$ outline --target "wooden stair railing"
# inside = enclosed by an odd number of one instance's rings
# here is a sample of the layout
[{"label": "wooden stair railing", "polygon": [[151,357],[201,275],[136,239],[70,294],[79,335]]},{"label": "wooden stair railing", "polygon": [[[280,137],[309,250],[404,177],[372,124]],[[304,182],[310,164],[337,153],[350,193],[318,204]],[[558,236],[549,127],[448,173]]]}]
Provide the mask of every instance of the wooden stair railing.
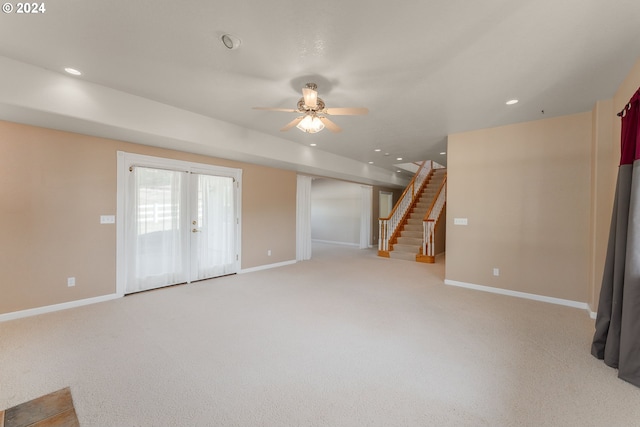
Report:
[{"label": "wooden stair railing", "polygon": [[398,201],[395,205],[390,215],[386,218],[379,218],[379,232],[378,255],[382,257],[389,257],[389,251],[391,251],[403,224],[410,213],[429,178],[433,175],[435,169],[443,167],[430,160],[421,162],[420,167]]},{"label": "wooden stair railing", "polygon": [[421,249],[421,253],[416,257],[416,261],[427,263],[435,263],[435,236],[436,228],[441,223],[439,220],[442,212],[446,204],[446,197],[447,177],[446,174],[432,203],[423,220],[423,245]]}]

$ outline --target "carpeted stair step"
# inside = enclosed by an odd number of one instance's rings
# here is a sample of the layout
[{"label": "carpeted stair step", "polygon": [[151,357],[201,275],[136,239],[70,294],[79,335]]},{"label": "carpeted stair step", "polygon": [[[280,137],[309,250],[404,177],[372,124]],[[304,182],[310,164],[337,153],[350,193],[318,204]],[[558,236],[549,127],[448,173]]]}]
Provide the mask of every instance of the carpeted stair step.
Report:
[{"label": "carpeted stair step", "polygon": [[403,231],[418,231],[422,233],[423,229],[423,225],[421,220],[419,224],[406,224]]},{"label": "carpeted stair step", "polygon": [[[422,236],[416,237],[411,237],[405,236],[403,235],[397,239],[399,244],[405,245],[418,246],[418,247],[422,245]],[[394,248],[395,250],[395,246],[394,244]]]},{"label": "carpeted stair step", "polygon": [[407,221],[407,225],[419,225],[421,228],[423,222],[424,214],[420,216],[415,218],[409,218]]},{"label": "carpeted stair step", "polygon": [[408,219],[423,219],[426,214],[429,211],[427,210],[416,210],[409,215]]},{"label": "carpeted stair step", "polygon": [[401,237],[405,237],[416,238],[421,240],[423,236],[423,233],[422,228],[420,231],[416,231],[406,230],[406,229],[401,232]]},{"label": "carpeted stair step", "polygon": [[400,252],[392,251],[389,253],[389,257],[393,259],[398,259],[415,262],[416,260],[416,254],[409,253],[405,252]]},{"label": "carpeted stair step", "polygon": [[419,253],[420,247],[422,245],[401,244],[394,244],[393,247],[393,252],[404,252],[416,254]]}]

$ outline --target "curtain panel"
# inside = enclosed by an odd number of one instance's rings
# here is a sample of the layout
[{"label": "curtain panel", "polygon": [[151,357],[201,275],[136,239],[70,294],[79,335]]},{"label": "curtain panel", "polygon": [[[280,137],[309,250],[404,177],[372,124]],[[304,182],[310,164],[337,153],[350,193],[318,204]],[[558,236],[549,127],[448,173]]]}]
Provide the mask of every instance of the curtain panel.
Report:
[{"label": "curtain panel", "polygon": [[609,366],[618,369],[618,377],[640,387],[640,145],[640,125],[639,121],[640,93],[639,89],[622,112],[621,158],[618,176],[605,265],[591,352],[593,356],[603,360]]},{"label": "curtain panel", "polygon": [[311,196],[312,176],[297,175],[297,198],[296,221],[296,261],[310,260],[312,255],[311,224]]},{"label": "curtain panel", "polygon": [[371,245],[372,214],[372,198],[373,188],[370,186],[361,185],[361,210],[360,233],[360,238],[359,249],[368,249]]}]

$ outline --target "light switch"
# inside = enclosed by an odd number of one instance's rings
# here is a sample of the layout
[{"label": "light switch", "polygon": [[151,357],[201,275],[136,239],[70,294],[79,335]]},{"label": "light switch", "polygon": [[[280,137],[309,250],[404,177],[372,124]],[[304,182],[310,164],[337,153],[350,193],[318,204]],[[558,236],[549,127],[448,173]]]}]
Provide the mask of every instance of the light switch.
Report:
[{"label": "light switch", "polygon": [[454,225],[468,225],[468,219],[466,218],[454,218]]},{"label": "light switch", "polygon": [[113,215],[101,215],[100,218],[100,223],[103,224],[115,224],[115,216]]}]

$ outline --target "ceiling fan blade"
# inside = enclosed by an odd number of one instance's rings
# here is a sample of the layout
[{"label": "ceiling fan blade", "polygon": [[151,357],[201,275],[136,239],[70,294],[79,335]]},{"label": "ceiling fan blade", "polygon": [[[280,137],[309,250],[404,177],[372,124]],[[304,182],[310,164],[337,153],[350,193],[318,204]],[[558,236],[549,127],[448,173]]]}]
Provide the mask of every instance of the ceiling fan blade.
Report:
[{"label": "ceiling fan blade", "polygon": [[364,115],[368,114],[369,109],[365,108],[327,108],[323,112],[330,115]]},{"label": "ceiling fan blade", "polygon": [[317,116],[329,130],[335,133],[341,132],[342,130],[340,127],[326,117],[321,116]]},{"label": "ceiling fan blade", "polygon": [[298,112],[298,110],[281,108],[263,107],[253,107],[253,109],[260,110],[270,111],[287,112]]},{"label": "ceiling fan blade", "polygon": [[305,105],[311,109],[316,109],[317,105],[318,94],[316,90],[306,87],[302,89],[303,97]]},{"label": "ceiling fan blade", "polygon": [[305,116],[301,116],[296,118],[279,130],[283,132],[286,131],[287,131],[297,125]]}]

